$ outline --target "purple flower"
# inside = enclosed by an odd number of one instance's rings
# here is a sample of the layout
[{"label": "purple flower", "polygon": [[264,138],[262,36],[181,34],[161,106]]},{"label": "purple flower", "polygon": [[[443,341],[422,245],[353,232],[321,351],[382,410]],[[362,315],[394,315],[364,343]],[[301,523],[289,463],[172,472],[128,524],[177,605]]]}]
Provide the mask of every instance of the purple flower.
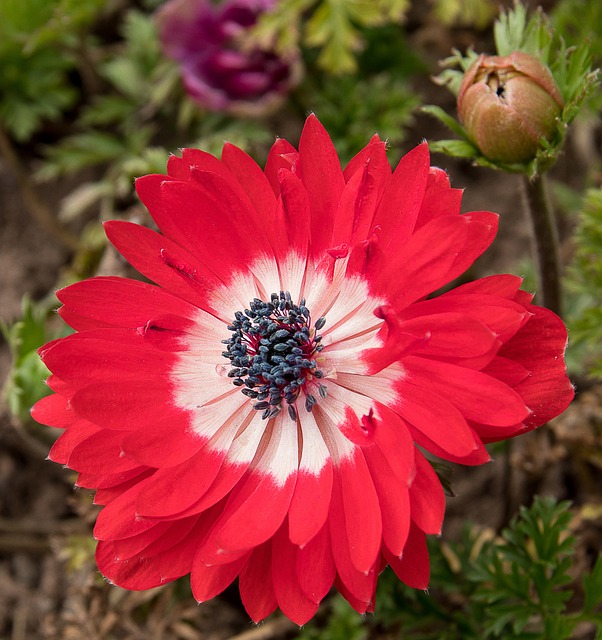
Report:
[{"label": "purple flower", "polygon": [[261,13],[270,9],[274,4],[274,0],[227,0],[216,5],[209,0],[170,0],[157,12],[157,20],[161,42],[166,55],[180,63],[183,82],[190,97],[208,109],[216,111],[227,111],[248,115],[256,115],[264,112],[280,102],[283,96],[297,83],[299,62],[297,58],[284,58],[273,51],[243,46],[241,36],[256,23]]}]

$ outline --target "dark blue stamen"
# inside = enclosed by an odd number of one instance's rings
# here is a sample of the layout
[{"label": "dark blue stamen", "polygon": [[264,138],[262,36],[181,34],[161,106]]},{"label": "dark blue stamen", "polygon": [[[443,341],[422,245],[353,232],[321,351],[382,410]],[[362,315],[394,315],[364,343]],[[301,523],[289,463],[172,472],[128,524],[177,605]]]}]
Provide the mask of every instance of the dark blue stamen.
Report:
[{"label": "dark blue stamen", "polygon": [[[228,375],[244,394],[255,401],[253,407],[262,413],[262,419],[273,418],[281,412],[283,400],[287,405],[290,418],[295,422],[298,416],[294,405],[309,378],[323,378],[323,373],[317,367],[315,356],[322,350],[321,337],[316,332],[326,325],[325,317],[318,318],[311,329],[311,315],[302,298],[298,305],[293,303],[290,293],[282,291],[278,294],[272,293],[268,302],[255,298],[244,312],[236,311],[234,320],[227,328],[234,334],[228,339],[221,342],[227,346],[222,355],[231,361],[232,368]],[[317,401],[316,397],[306,392],[305,399],[305,409],[311,412]],[[326,397],[326,387],[320,383],[318,389],[320,398]]]}]

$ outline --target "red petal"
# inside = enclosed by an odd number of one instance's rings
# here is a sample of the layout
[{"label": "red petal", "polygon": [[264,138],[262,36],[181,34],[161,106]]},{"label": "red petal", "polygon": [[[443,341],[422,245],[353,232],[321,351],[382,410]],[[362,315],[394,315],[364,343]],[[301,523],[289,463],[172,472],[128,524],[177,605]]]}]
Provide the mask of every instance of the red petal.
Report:
[{"label": "red petal", "polygon": [[138,179],[136,187],[139,195],[148,208],[158,226],[166,236],[195,255],[214,273],[225,282],[229,282],[235,269],[240,270],[242,266],[251,264],[255,259],[271,252],[268,240],[263,231],[263,227],[250,203],[241,200],[229,184],[220,175],[204,171],[199,178],[203,183],[201,189],[182,182],[160,181],[155,175]]},{"label": "red petal", "polygon": [[[392,420],[390,416],[375,427],[375,436],[377,440],[373,446],[364,447],[362,451],[366,459],[378,496],[382,519],[382,533],[384,543],[391,549],[398,554],[402,552],[407,536],[410,523],[410,506],[408,488],[410,481],[410,474],[413,470],[412,460],[414,447],[408,432],[405,427],[398,433],[394,432],[398,422]],[[403,465],[399,466],[395,464],[400,455],[404,457]]]},{"label": "red petal", "polygon": [[122,386],[141,379],[152,380],[166,376],[169,369],[175,360],[174,355],[145,345],[141,336],[129,330],[101,330],[93,335],[103,335],[107,338],[112,337],[116,339],[97,339],[91,336],[91,332],[74,334],[65,338],[44,354],[45,365],[64,381],[80,387],[97,381],[114,382]]},{"label": "red petal", "polygon": [[153,527],[135,536],[128,538],[112,541],[112,548],[118,561],[126,560],[144,551],[151,543],[155,541],[169,530],[172,526],[172,522],[163,522],[157,524]]},{"label": "red petal", "polygon": [[227,143],[223,146],[222,155],[222,163],[236,178],[249,197],[255,208],[259,217],[264,216],[275,208],[276,204],[276,199],[268,181],[264,173],[256,162],[247,154],[233,144]]},{"label": "red petal", "polygon": [[384,551],[385,557],[400,580],[412,588],[421,589],[426,589],[428,585],[430,573],[430,563],[426,541],[426,536],[413,522],[401,560],[386,549]]},{"label": "red petal", "polygon": [[265,175],[277,198],[280,194],[280,185],[278,177],[279,170],[283,168],[292,171],[298,175],[300,174],[298,163],[298,154],[296,149],[287,141],[279,137],[270,149],[265,168]]},{"label": "red petal", "polygon": [[344,179],[338,156],[330,138],[322,125],[314,115],[310,115],[307,119],[299,143],[299,161],[301,176],[310,200],[312,215],[312,231],[310,247],[313,256],[321,256],[325,250],[332,246],[331,239],[333,234],[334,218],[340,197],[344,187]]},{"label": "red petal", "polygon": [[389,259],[374,285],[376,293],[386,295],[390,302],[404,308],[449,282],[448,274],[458,254],[466,243],[470,221],[464,216],[445,216],[429,223],[416,232],[405,245],[403,251],[396,251],[393,255],[393,248],[389,252]]},{"label": "red petal", "polygon": [[387,157],[386,152],[387,143],[379,138],[377,133],[371,139],[369,143],[352,158],[344,169],[344,177],[346,184],[358,170],[362,170],[366,163],[376,164],[382,167],[382,171],[390,177],[392,173]]},{"label": "red petal", "polygon": [[78,331],[99,327],[118,327],[136,328],[143,326],[155,315],[168,313],[189,318],[193,317],[196,311],[195,307],[160,288],[149,284],[123,278],[111,277],[96,277],[72,285],[58,291],[56,295],[64,305],[59,311],[64,320]]},{"label": "red petal", "polygon": [[165,551],[154,555],[147,555],[149,549],[134,557],[120,562],[116,556],[114,545],[109,542],[98,542],[96,553],[96,561],[101,572],[114,583],[124,588],[134,590],[143,590],[153,588],[178,578],[190,572],[195,550],[204,527],[204,523],[199,523],[185,538]]},{"label": "red petal", "polygon": [[273,538],[272,551],[272,576],[274,591],[279,606],[284,615],[297,624],[302,625],[312,618],[318,608],[318,604],[310,599],[301,588],[296,573],[297,547],[292,544],[288,538],[288,526],[285,522]]},{"label": "red petal", "polygon": [[152,381],[143,375],[141,381],[131,377],[125,385],[123,380],[94,381],[76,392],[72,400],[72,405],[78,414],[95,423],[112,429],[121,430],[151,429],[158,430],[165,425],[178,425],[180,431],[189,425],[189,414],[173,406],[167,380],[158,380]]},{"label": "red petal", "polygon": [[423,455],[417,449],[415,453],[416,467],[416,474],[410,486],[410,499],[412,519],[421,530],[430,534],[440,534],[445,510],[445,497],[443,489],[435,471]]},{"label": "red petal", "polygon": [[478,320],[465,313],[448,312],[422,316],[409,320],[400,322],[400,330],[419,335],[429,335],[428,340],[421,350],[421,355],[435,357],[447,357],[464,358],[475,357],[489,352],[497,340],[496,334]]},{"label": "red petal", "polygon": [[296,483],[288,513],[289,529],[289,537],[294,544],[302,547],[320,531],[326,521],[331,498],[333,475],[332,463],[329,452],[313,412],[300,411],[298,416],[301,430],[300,441],[302,445],[301,458]]},{"label": "red petal", "polygon": [[101,428],[80,419],[62,434],[59,437],[55,442],[49,452],[48,458],[54,462],[61,464],[67,465],[70,456],[74,448],[94,434],[100,432]]},{"label": "red petal", "polygon": [[31,409],[31,415],[33,419],[42,424],[57,428],[68,428],[77,418],[71,409],[68,399],[58,394],[51,394],[40,399]]},{"label": "red petal", "polygon": [[333,584],[336,574],[336,568],[332,554],[329,527],[327,523],[319,533],[301,549],[297,551],[296,566],[296,574],[299,585],[305,594],[312,602],[319,603],[327,595]]},{"label": "red petal", "polygon": [[446,298],[458,295],[473,294],[500,296],[509,300],[513,300],[522,282],[520,277],[507,274],[501,275],[493,275],[460,285],[445,294]]},{"label": "red petal", "polygon": [[476,449],[478,445],[472,432],[461,412],[436,389],[428,389],[426,384],[419,386],[408,381],[416,379],[411,374],[408,380],[402,379],[395,384],[400,397],[396,410],[403,418],[440,447],[452,455],[462,457],[467,455]]},{"label": "red petal", "polygon": [[416,230],[431,220],[444,215],[459,215],[462,196],[462,189],[452,189],[446,172],[436,167],[430,167],[428,177],[427,185],[424,197],[416,223]]},{"label": "red petal", "polygon": [[[150,476],[155,471],[151,469],[144,469],[143,467],[139,467],[139,472],[135,475],[126,479],[118,484],[97,489],[94,498],[94,504],[101,505],[107,505],[121,495],[145,478]],[[130,476],[133,472],[126,474]]]},{"label": "red petal", "polygon": [[524,422],[530,428],[541,425],[563,412],[574,397],[574,390],[566,374],[566,366],[564,360],[564,353],[567,341],[566,329],[561,319],[547,309],[531,306],[527,309],[534,315],[524,327],[500,350],[499,355],[511,360],[515,360],[532,374],[514,388],[522,397],[533,413]]},{"label": "red petal", "polygon": [[293,543],[300,546],[306,545],[316,534],[325,523],[328,513],[332,489],[332,479],[333,475],[332,464],[330,460],[317,475],[302,471],[299,472],[289,511],[290,538]]},{"label": "red petal", "polygon": [[240,573],[239,584],[241,599],[248,614],[254,622],[258,623],[272,613],[278,606],[273,586],[272,571],[272,539],[254,549],[247,564]]},{"label": "red petal", "polygon": [[310,220],[311,212],[308,194],[301,180],[293,173],[282,168],[278,175],[280,186],[281,197],[278,214],[282,217],[287,233],[284,246],[287,253],[290,248],[294,248],[304,258],[307,254],[310,232]]},{"label": "red petal", "polygon": [[337,246],[343,243],[347,243],[351,245],[362,242],[368,238],[373,228],[373,222],[376,210],[391,174],[390,168],[383,148],[380,144],[373,147],[373,153],[359,170],[355,171],[345,186],[339,202],[334,223],[334,228],[331,246]]},{"label": "red petal", "polygon": [[[348,591],[358,600],[367,604],[371,601],[374,593],[376,576],[374,567],[366,572],[359,571],[353,564],[351,554],[351,546],[347,531],[345,510],[343,502],[341,480],[338,473],[335,473],[335,480],[333,484],[333,495],[329,517],[329,530],[333,557],[338,575]],[[361,523],[357,526],[362,527]]]},{"label": "red petal", "polygon": [[358,613],[362,614],[374,612],[374,607],[376,591],[376,585],[377,581],[375,578],[373,581],[372,595],[368,601],[357,598],[346,586],[338,576],[335,582],[335,587],[339,592]]},{"label": "red petal", "polygon": [[290,428],[290,420],[281,415],[274,420],[271,429],[266,430],[264,437],[266,444],[264,450],[260,452],[247,472],[246,477],[240,481],[229,497],[221,517],[215,528],[217,547],[227,551],[235,551],[252,548],[264,542],[275,533],[285,518],[291,501],[297,475],[298,455],[297,431]]},{"label": "red petal", "polygon": [[197,546],[205,532],[209,527],[215,513],[218,513],[219,506],[215,511],[208,510],[201,518],[194,516],[173,521],[166,521],[171,525],[165,534],[155,540],[145,549],[144,554],[146,556],[162,553],[179,544],[187,538],[192,532],[196,538],[195,543]]},{"label": "red petal", "polygon": [[111,473],[119,473],[137,468],[140,463],[125,456],[121,448],[122,433],[103,430],[92,435],[74,448],[68,460],[69,467],[77,471],[95,474],[100,474],[109,469]]},{"label": "red petal", "polygon": [[197,503],[210,487],[219,472],[227,451],[213,451],[205,447],[181,464],[160,469],[154,474],[152,482],[147,485],[138,498],[137,511],[141,515],[149,517],[163,517],[178,514]]},{"label": "red petal", "polygon": [[503,383],[484,373],[456,365],[410,356],[403,361],[408,373],[408,379],[425,389],[448,398],[450,402],[456,406],[467,419],[495,426],[506,426],[523,421],[529,414],[529,410],[518,393]]},{"label": "red petal", "polygon": [[469,294],[459,295],[453,290],[435,298],[416,303],[403,310],[401,314],[401,319],[418,319],[423,316],[448,313],[462,313],[479,321],[495,333],[501,342],[507,342],[524,324],[528,320],[529,314],[521,305],[496,295]]},{"label": "red petal", "polygon": [[190,582],[194,598],[200,603],[205,602],[218,595],[228,587],[239,574],[244,565],[246,564],[250,554],[247,554],[230,563],[210,566],[205,565],[198,553],[194,560],[191,571]]},{"label": "red petal", "polygon": [[210,302],[212,292],[223,284],[212,271],[198,261],[199,260],[175,243],[156,232],[136,224],[123,221],[109,221],[104,226],[107,237],[116,248],[135,269],[173,294],[201,308],[212,311]]},{"label": "red petal", "polygon": [[379,499],[380,508],[382,516],[383,543],[395,553],[400,554],[406,542],[410,523],[410,501],[407,483],[402,482],[388,466],[384,455],[379,461],[373,453],[370,459],[373,464],[380,462],[378,469],[371,464],[372,476]]},{"label": "red petal", "polygon": [[503,357],[496,356],[482,371],[512,387],[516,387],[521,382],[525,380],[530,374],[528,370],[521,364]]},{"label": "red petal", "polygon": [[94,537],[98,540],[112,540],[135,536],[153,527],[158,521],[151,519],[138,517],[135,510],[138,496],[147,484],[152,481],[152,476],[146,478],[124,493],[102,509],[97,519],[94,530]]},{"label": "red petal", "polygon": [[[429,347],[430,326],[423,326],[413,331],[411,323],[402,323],[399,318],[399,314],[395,308],[389,305],[382,305],[375,310],[376,316],[385,320],[385,324],[380,329],[377,336],[383,343],[381,347],[367,349],[361,352],[361,358],[367,364],[366,375],[373,375],[381,371],[395,362],[399,361],[404,355],[417,349],[423,350]],[[404,324],[411,324],[406,332]]]},{"label": "red petal", "polygon": [[471,432],[476,445],[475,449],[465,455],[460,456],[449,453],[446,448],[441,447],[440,445],[429,438],[409,423],[408,427],[416,445],[423,449],[440,458],[459,464],[471,466],[474,465],[481,465],[489,462],[491,458],[487,450],[483,445],[476,430],[477,424],[473,430],[471,427]]},{"label": "red petal", "polygon": [[381,241],[384,250],[397,248],[406,243],[412,235],[425,193],[429,174],[429,166],[430,160],[428,146],[424,143],[412,150],[401,159],[393,174],[383,195],[374,220],[374,225],[379,225],[382,229]]},{"label": "red petal", "polygon": [[[98,474],[80,473],[75,484],[76,487],[81,487],[93,489],[121,489],[127,484],[128,488],[148,477],[154,470],[144,466],[139,466],[131,470],[118,473],[104,473]],[[129,482],[135,480],[137,482]]]},{"label": "red petal", "polygon": [[181,419],[173,417],[178,415],[174,412],[171,419],[167,424],[171,424],[169,429],[165,430],[165,424],[149,423],[148,430],[140,429],[127,433],[122,440],[122,448],[126,455],[144,465],[155,467],[169,467],[177,465],[191,458],[205,445],[206,439],[198,436],[191,431],[187,429],[187,425],[180,425]]},{"label": "red petal", "polygon": [[499,221],[498,215],[494,213],[485,211],[469,212],[461,217],[467,219],[470,223],[468,226],[468,234],[466,242],[458,254],[452,266],[448,275],[448,282],[464,273],[475,261],[492,243],[497,233]]},{"label": "red petal", "polygon": [[[350,458],[344,458],[335,468],[331,512],[341,510],[339,517],[344,523],[350,558],[352,563],[356,570],[362,573],[369,572],[373,566],[380,550],[382,531],[382,521],[378,498],[370,473],[363,455],[357,447]],[[340,530],[337,535],[342,535]]]},{"label": "red petal", "polygon": [[229,463],[227,457],[211,487],[207,490],[200,500],[184,511],[178,514],[179,519],[180,518],[198,514],[222,500],[236,485],[244,475],[248,467],[248,463],[244,464],[233,464]]},{"label": "red petal", "polygon": [[198,149],[188,148],[182,149],[182,157],[171,155],[168,160],[167,167],[169,176],[180,180],[189,181],[192,176],[192,170],[197,169],[211,171],[225,175],[229,175],[224,166],[216,157],[209,153]]}]

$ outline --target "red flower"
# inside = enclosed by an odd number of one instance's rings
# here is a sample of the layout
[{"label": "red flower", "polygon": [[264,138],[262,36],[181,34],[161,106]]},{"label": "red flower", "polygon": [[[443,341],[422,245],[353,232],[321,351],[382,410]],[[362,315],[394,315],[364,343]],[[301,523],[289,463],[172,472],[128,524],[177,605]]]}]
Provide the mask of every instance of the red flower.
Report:
[{"label": "red flower", "polygon": [[50,458],[79,472],[78,485],[96,489],[96,503],[104,505],[95,528],[98,567],[112,582],[129,589],[148,589],[188,574],[198,602],[214,597],[238,576],[242,602],[255,622],[279,608],[299,625],[310,619],[333,583],[359,613],[372,610],[377,576],[388,562],[403,582],[420,589],[428,586],[429,566],[425,535],[440,533],[444,508],[443,489],[421,450],[455,462],[476,466],[490,459],[483,443],[502,440],[537,427],[564,410],[574,394],[562,362],[567,334],[559,317],[534,305],[514,275],[486,277],[433,298],[426,297],[464,272],[494,239],[497,217],[488,211],[459,215],[461,191],[450,188],[445,172],[430,167],[426,143],[408,153],[393,173],[385,156],[385,144],[376,137],[342,171],[332,143],[317,118],[309,116],[297,150],[281,138],[272,147],[264,172],[239,148],[226,144],[221,161],[195,149],[169,159],[168,174],[139,178],[136,190],[163,234],[121,220],[106,224],[107,236],[130,263],[158,286],[116,277],[97,277],[60,290],[61,316],[78,332],[41,348],[55,394],[40,401],[32,412],[41,423],[66,429],[51,450]]}]

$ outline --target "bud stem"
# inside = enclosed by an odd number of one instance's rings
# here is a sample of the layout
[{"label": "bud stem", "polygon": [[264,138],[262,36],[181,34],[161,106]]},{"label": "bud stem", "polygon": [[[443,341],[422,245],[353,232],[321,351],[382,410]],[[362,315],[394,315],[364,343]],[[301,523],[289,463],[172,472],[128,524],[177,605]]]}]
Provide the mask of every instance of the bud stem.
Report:
[{"label": "bud stem", "polygon": [[538,175],[531,179],[523,175],[523,188],[525,206],[532,226],[532,235],[535,248],[537,263],[539,286],[541,292],[540,303],[561,317],[562,311],[562,299],[561,288],[558,231],[556,225],[553,211],[548,196],[544,175]]}]

